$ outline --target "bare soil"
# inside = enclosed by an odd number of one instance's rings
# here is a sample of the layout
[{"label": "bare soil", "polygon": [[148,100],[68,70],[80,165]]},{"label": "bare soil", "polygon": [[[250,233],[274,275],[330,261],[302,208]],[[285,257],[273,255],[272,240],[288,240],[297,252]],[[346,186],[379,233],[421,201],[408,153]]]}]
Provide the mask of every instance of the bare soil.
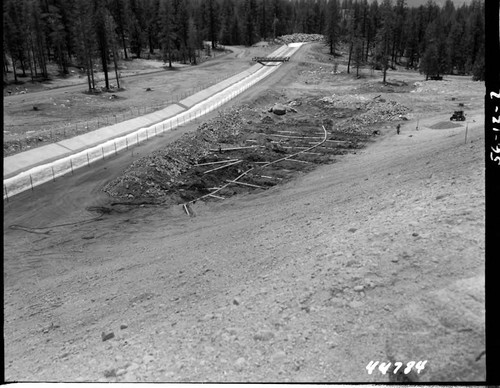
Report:
[{"label": "bare soil", "polygon": [[[292,179],[298,174],[310,171],[320,164],[333,163],[335,157],[360,148],[371,138],[365,133],[349,133],[335,128],[347,129],[330,117],[331,106],[311,97],[301,100],[290,101],[287,105],[279,104],[288,110],[288,114],[278,116],[272,113],[273,105],[265,109],[256,109],[246,105],[220,113],[219,117],[201,125],[195,133],[187,135],[163,149],[135,162],[118,178],[107,184],[104,190],[112,197],[122,201],[112,204],[181,204],[196,201],[202,197],[206,200],[223,198],[257,189],[264,190]],[[242,174],[244,178],[228,187],[217,189]],[[267,91],[266,96],[270,100],[281,101],[283,97]],[[345,109],[338,117],[351,117],[356,110]]]},{"label": "bare soil", "polygon": [[[332,152],[326,165],[320,160],[267,189],[246,189],[220,200],[197,201],[192,207],[196,216],[189,218],[181,207],[156,194],[163,203],[111,206],[119,197],[111,198],[102,190],[110,186],[121,189],[125,178],[145,164],[188,134],[193,137],[223,119],[212,113],[199,130],[191,125],[100,164],[18,196],[5,203],[4,228],[5,361],[7,379],[23,381],[305,382],[480,381],[485,379],[484,298],[484,155],[482,101],[485,86],[459,77],[424,82],[421,75],[403,70],[390,72],[387,86],[365,69],[361,79],[345,74],[344,63],[331,64],[322,45],[306,45],[281,69],[229,104],[227,115],[240,111],[241,123],[234,139],[220,145],[238,145],[284,129],[311,136],[324,124],[330,135],[366,146],[343,154]],[[431,129],[436,124],[446,122],[459,103],[464,105],[468,120],[453,128]],[[366,370],[370,361],[404,363],[399,373]],[[303,102],[280,119],[267,111],[275,102]],[[426,361],[420,373],[403,374],[408,362]],[[196,164],[214,160],[216,153],[208,153],[191,163],[199,174],[206,171]],[[179,201],[204,193],[203,186]],[[240,152],[236,157],[247,160],[251,153]],[[145,189],[136,189],[137,198],[145,195]],[[395,124],[401,123],[401,135],[396,135]]]}]

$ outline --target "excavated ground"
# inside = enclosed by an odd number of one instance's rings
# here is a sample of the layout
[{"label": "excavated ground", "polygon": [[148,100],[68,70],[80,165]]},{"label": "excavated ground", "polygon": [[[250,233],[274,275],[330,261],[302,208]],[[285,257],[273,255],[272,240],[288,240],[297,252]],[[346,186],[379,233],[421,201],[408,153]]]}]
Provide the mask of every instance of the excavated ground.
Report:
[{"label": "excavated ground", "polygon": [[[104,191],[117,200],[113,205],[160,204],[182,204],[200,199],[217,201],[234,195],[256,190],[264,190],[280,183],[286,183],[301,173],[305,173],[322,164],[334,163],[336,156],[359,150],[379,132],[370,129],[370,125],[383,121],[399,121],[408,108],[394,101],[377,98],[349,97],[338,98],[334,96],[288,99],[286,94],[267,91],[261,98],[260,107],[246,105],[221,112],[219,116],[200,126],[195,133],[187,134],[165,148],[138,160],[127,169],[123,175],[112,181],[105,187]],[[287,113],[278,115],[273,112],[273,105],[268,105],[267,101],[273,101]],[[245,172],[244,178],[223,188],[219,189]]]},{"label": "excavated ground", "polygon": [[[304,45],[284,67],[231,102],[228,111],[199,127],[181,128],[93,166],[18,195],[5,204],[4,223],[5,374],[9,381],[189,382],[418,382],[483,381],[485,376],[484,283],[484,85],[461,77],[447,77],[442,81],[422,81],[422,75],[404,70],[389,71],[389,86],[365,69],[361,79],[345,73],[345,56],[329,62],[325,45]],[[286,138],[275,135],[320,136],[325,125],[329,140],[349,141],[319,146],[303,159],[314,163],[285,162],[259,174],[290,181],[265,190],[232,185],[217,194],[226,199],[211,198],[191,205],[197,217],[187,217],[179,204],[203,194],[260,161],[289,155],[294,149],[284,148],[322,140]],[[212,162],[227,158],[242,160],[239,164],[206,174]],[[468,121],[448,127],[450,115],[456,109],[465,109]],[[277,103],[296,109],[280,117],[267,111]],[[366,367],[376,363],[404,363],[398,374],[377,364],[373,370]],[[241,180],[264,186],[267,178],[251,176]],[[217,148],[265,146],[219,153]],[[401,123],[401,135],[396,135],[395,124]]]}]

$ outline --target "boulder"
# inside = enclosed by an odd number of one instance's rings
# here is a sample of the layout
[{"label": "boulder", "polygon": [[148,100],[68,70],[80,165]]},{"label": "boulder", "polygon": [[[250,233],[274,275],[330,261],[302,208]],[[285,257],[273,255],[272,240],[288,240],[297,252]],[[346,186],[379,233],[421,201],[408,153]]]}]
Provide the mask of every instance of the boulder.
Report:
[{"label": "boulder", "polygon": [[272,112],[277,115],[285,115],[286,113],[286,107],[280,104],[275,104],[272,109]]}]

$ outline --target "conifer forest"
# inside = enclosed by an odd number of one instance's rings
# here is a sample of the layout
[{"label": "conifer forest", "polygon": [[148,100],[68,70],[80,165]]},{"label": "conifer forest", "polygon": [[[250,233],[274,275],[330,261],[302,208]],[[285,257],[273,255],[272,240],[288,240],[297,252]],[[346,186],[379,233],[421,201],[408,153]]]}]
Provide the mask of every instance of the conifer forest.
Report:
[{"label": "conifer forest", "polygon": [[76,66],[86,71],[90,87],[94,65],[99,63],[105,74],[114,67],[117,59],[148,58],[155,57],[163,60],[171,66],[176,61],[195,64],[202,50],[215,50],[226,45],[251,45],[259,41],[275,39],[280,36],[293,33],[323,34],[331,56],[341,47],[348,52],[350,65],[368,65],[381,71],[398,66],[418,70],[427,77],[438,77],[444,74],[470,75],[476,80],[484,79],[484,1],[474,0],[460,3],[449,0],[438,4],[434,1],[394,0],[161,0],[5,0],[3,4],[4,40],[3,60],[4,86],[7,74],[15,68],[14,76],[17,83],[17,73],[36,81],[48,78],[47,65],[50,61],[58,64],[61,74],[67,74],[69,66]]}]

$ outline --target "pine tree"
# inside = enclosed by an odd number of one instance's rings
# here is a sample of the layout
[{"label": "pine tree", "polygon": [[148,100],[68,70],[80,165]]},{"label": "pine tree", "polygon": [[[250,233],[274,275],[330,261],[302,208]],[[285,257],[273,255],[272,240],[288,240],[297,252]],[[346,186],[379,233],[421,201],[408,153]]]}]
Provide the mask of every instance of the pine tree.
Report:
[{"label": "pine tree", "polygon": [[210,39],[212,49],[217,49],[217,39],[220,26],[220,19],[219,21],[220,13],[219,6],[217,0],[206,0],[206,12],[205,17],[207,28],[208,41]]},{"label": "pine tree", "polygon": [[188,48],[189,28],[189,16],[186,4],[186,2],[182,0],[174,0],[174,14],[177,21],[176,26],[176,36],[177,34],[176,48],[180,55],[180,59],[185,63],[189,58]]},{"label": "pine tree", "polygon": [[4,37],[6,45],[12,61],[12,66],[14,75],[14,79],[17,84],[18,81],[16,68],[18,63],[21,64],[23,72],[23,76],[26,76],[24,62],[26,59],[25,34],[26,30],[22,13],[22,3],[14,0],[4,2]]},{"label": "pine tree", "polygon": [[78,61],[86,69],[89,93],[95,89],[95,83],[93,65],[93,57],[95,52],[96,46],[95,30],[93,24],[93,11],[91,7],[89,7],[86,0],[77,0],[75,7],[75,19],[73,23],[73,28],[74,44]]},{"label": "pine tree", "polygon": [[440,66],[439,62],[437,45],[433,42],[428,44],[424,53],[423,54],[420,66],[420,71],[424,73],[426,77],[426,80],[428,80],[430,76],[438,76],[440,73]]},{"label": "pine tree", "polygon": [[160,39],[162,47],[163,60],[166,62],[168,59],[168,67],[172,69],[172,60],[174,44],[174,40],[176,37],[174,30],[175,30],[172,5],[170,0],[164,0],[160,9],[160,13],[161,37]]},{"label": "pine tree", "polygon": [[64,48],[67,36],[64,26],[62,23],[62,17],[60,8],[54,5],[49,4],[46,10],[47,12],[43,13],[42,17],[47,27],[49,41],[54,51],[55,58],[58,62],[60,69],[63,74],[68,74],[68,64]]},{"label": "pine tree", "polygon": [[64,41],[63,48],[65,52],[65,58],[67,58],[69,64],[71,60],[75,53],[72,34],[72,22],[76,16],[74,15],[75,9],[75,0],[53,0],[60,11],[61,18],[60,19],[64,33],[65,38]]},{"label": "pine tree", "polygon": [[335,55],[335,50],[337,45],[339,41],[340,35],[339,30],[340,16],[338,0],[331,0],[328,2],[326,30],[325,33],[327,42],[329,47],[329,51],[330,55]]},{"label": "pine tree", "polygon": [[421,71],[425,74],[427,79],[434,76],[438,77],[443,74],[446,66],[446,41],[443,29],[443,24],[441,18],[438,17],[430,23],[427,29],[425,41],[426,41],[426,48],[422,58]]},{"label": "pine tree", "polygon": [[476,69],[482,63],[484,67],[484,56],[480,55],[482,49],[484,53],[484,37],[485,33],[484,26],[484,4],[478,0],[472,0],[472,1],[468,8],[468,19],[466,23],[465,32],[466,39],[465,42],[465,50],[467,54],[466,71],[468,72],[472,72],[476,64]]},{"label": "pine tree", "polygon": [[451,27],[446,39],[446,66],[447,72],[453,74],[456,69],[459,74],[463,74],[465,70],[465,58],[464,53],[462,49],[462,43],[464,40],[464,23],[456,19],[460,16],[454,15],[451,21]]},{"label": "pine tree", "polygon": [[418,20],[417,11],[414,9],[410,9],[405,23],[404,31],[406,37],[404,48],[405,46],[404,52],[407,59],[406,68],[413,68],[418,65],[419,57],[419,51],[418,28]]},{"label": "pine tree", "polygon": [[221,7],[221,28],[219,34],[219,39],[222,44],[227,45],[233,45],[239,43],[239,38],[235,39],[232,29],[235,22],[237,23],[235,13],[234,4],[232,0],[224,0]]},{"label": "pine tree", "polygon": [[197,65],[197,56],[196,52],[202,45],[202,41],[200,35],[193,18],[191,16],[188,23],[188,47],[190,60],[193,65]]},{"label": "pine tree", "polygon": [[353,58],[353,53],[356,48],[356,55],[358,56],[356,59],[358,63],[357,70],[357,75],[359,75],[359,65],[362,59],[359,58],[361,42],[361,30],[362,26],[361,21],[361,9],[359,4],[356,0],[347,17],[347,22],[346,26],[347,30],[347,37],[349,44],[349,53],[348,60],[347,73],[350,73],[350,69],[351,61]]},{"label": "pine tree", "polygon": [[482,46],[479,50],[474,61],[473,68],[472,67],[473,80],[478,81],[484,81],[485,79],[485,57],[484,46]]},{"label": "pine tree", "polygon": [[396,4],[394,8],[394,18],[395,16],[393,31],[392,47],[391,56],[391,63],[394,68],[395,64],[400,62],[400,57],[404,54],[404,49],[405,39],[406,39],[404,26],[406,19],[407,8],[406,7],[406,0],[396,0]]},{"label": "pine tree", "polygon": [[369,14],[367,24],[367,32],[365,58],[365,62],[367,62],[369,55],[371,49],[372,51],[376,43],[377,33],[380,27],[380,13],[378,1],[374,0],[370,5],[369,10]]},{"label": "pine tree", "polygon": [[377,39],[375,58],[374,60],[375,64],[375,68],[380,68],[383,72],[383,83],[386,83],[387,70],[389,69],[389,62],[391,54],[391,44],[393,39],[394,23],[394,17],[392,7],[391,0],[384,0],[380,6],[381,18],[381,27],[377,35]]},{"label": "pine tree", "polygon": [[240,45],[241,43],[241,34],[242,36],[241,30],[239,17],[235,14],[233,20],[233,22],[231,26],[231,40],[232,44],[236,45]]},{"label": "pine tree", "polygon": [[94,24],[95,34],[97,41],[97,46],[99,50],[101,63],[105,79],[105,87],[107,91],[110,87],[109,83],[108,68],[108,58],[109,54],[108,35],[108,29],[106,24],[108,15],[107,10],[104,6],[103,2],[99,0],[94,0],[93,5],[93,18]]},{"label": "pine tree", "polygon": [[127,22],[127,18],[125,4],[125,0],[109,0],[108,7],[113,18],[116,28],[116,32],[119,38],[122,47],[124,58],[128,60],[127,45],[126,40],[127,40],[126,36],[128,35]]},{"label": "pine tree", "polygon": [[130,51],[135,54],[137,58],[141,58],[142,51],[145,45],[146,35],[145,29],[145,25],[143,11],[141,4],[136,0],[128,0],[127,9],[127,15],[129,30]]},{"label": "pine tree", "polygon": [[[158,35],[159,37],[159,0],[147,0],[144,5],[144,11],[143,16],[145,27],[145,35],[147,36],[147,40],[149,51],[149,55],[154,54],[154,49],[159,46]],[[183,16],[185,19],[187,25],[188,16]],[[184,0],[182,3],[185,4]],[[184,6],[187,8],[187,5]]]},{"label": "pine tree", "polygon": [[45,28],[41,16],[41,9],[38,2],[33,2],[30,4],[29,11],[28,21],[30,28],[29,32],[33,34],[31,39],[33,43],[34,49],[34,60],[39,66],[41,70],[41,74],[44,79],[47,79],[49,77],[47,67],[48,58],[46,55],[47,50],[46,48],[47,44],[45,34],[41,33]]},{"label": "pine tree", "polygon": [[259,5],[260,9],[259,16],[260,14],[259,23],[260,27],[259,29],[260,33],[260,37],[263,39],[267,39],[268,37],[268,23],[269,25],[268,17],[268,13],[267,4],[266,0],[261,0],[260,7]]},{"label": "pine tree", "polygon": [[248,46],[252,46],[256,42],[257,38],[256,27],[256,20],[255,16],[256,14],[257,8],[255,0],[245,0],[243,5],[244,25],[244,44]]},{"label": "pine tree", "polygon": [[355,37],[353,43],[352,58],[354,65],[356,69],[356,77],[359,77],[360,73],[360,67],[363,65],[364,61],[364,52],[363,41],[362,37],[359,35]]},{"label": "pine tree", "polygon": [[118,69],[118,45],[119,47],[118,41],[119,37],[114,33],[117,29],[113,18],[110,13],[107,13],[105,22],[109,45],[112,54],[113,62],[115,73],[115,77],[117,85],[117,88],[120,88],[119,74]]}]

